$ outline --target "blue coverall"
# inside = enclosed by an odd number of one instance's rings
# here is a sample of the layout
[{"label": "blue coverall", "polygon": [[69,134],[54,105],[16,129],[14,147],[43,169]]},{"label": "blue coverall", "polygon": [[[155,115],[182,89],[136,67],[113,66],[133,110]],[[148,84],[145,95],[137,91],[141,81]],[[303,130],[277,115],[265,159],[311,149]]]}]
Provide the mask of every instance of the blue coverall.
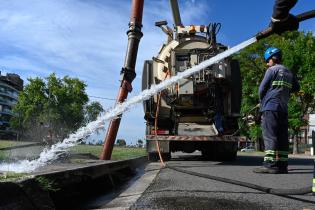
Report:
[{"label": "blue coverall", "polygon": [[299,91],[300,87],[296,77],[284,66],[280,64],[277,64],[267,69],[264,78],[259,87],[260,109],[262,113],[262,129],[265,148],[264,167],[273,167],[281,169],[286,169],[288,164],[288,102],[290,97],[290,93]]}]

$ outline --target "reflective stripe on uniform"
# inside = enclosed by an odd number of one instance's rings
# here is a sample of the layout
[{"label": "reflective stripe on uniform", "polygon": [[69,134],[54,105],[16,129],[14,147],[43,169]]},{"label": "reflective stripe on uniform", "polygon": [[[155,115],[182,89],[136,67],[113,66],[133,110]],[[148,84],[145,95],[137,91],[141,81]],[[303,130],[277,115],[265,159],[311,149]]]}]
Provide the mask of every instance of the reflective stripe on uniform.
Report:
[{"label": "reflective stripe on uniform", "polygon": [[274,150],[265,150],[265,154],[264,161],[274,162],[276,159],[276,154]]},{"label": "reflective stripe on uniform", "polygon": [[313,178],[312,192],[315,192],[315,178]]},{"label": "reflective stripe on uniform", "polygon": [[275,155],[275,151],[273,150],[265,150],[265,154],[268,155]]},{"label": "reflective stripe on uniform", "polygon": [[275,161],[275,158],[273,157],[264,157],[264,161]]},{"label": "reflective stripe on uniform", "polygon": [[272,84],[272,86],[283,86],[291,89],[292,88],[292,84],[285,81],[273,81]]}]

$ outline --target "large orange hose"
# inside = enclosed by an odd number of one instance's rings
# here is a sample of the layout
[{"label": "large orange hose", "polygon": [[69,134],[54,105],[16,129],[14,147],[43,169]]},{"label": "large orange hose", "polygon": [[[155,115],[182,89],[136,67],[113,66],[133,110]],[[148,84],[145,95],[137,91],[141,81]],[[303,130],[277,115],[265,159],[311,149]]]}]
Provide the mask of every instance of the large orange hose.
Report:
[{"label": "large orange hose", "polygon": [[[160,92],[157,99],[157,105],[156,109],[155,116],[154,131],[155,137],[157,137],[157,126],[158,114],[159,114],[161,98],[162,92]],[[163,158],[161,154],[159,141],[156,139],[155,142],[156,142],[156,146],[159,156],[162,167],[164,167],[167,165],[164,162]],[[167,70],[164,80],[166,79],[169,74],[170,76],[170,74],[169,70]]]}]

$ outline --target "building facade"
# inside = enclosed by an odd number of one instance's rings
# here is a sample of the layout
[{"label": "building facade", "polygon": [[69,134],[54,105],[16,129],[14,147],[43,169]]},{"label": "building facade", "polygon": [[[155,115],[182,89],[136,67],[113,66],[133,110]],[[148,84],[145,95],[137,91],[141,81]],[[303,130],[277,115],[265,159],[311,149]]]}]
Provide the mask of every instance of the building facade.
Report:
[{"label": "building facade", "polygon": [[6,75],[2,75],[0,71],[0,139],[11,139],[15,137],[16,136],[16,132],[10,127],[10,120],[13,114],[12,112],[12,108],[17,102],[18,97],[18,93],[23,90],[23,81],[20,77],[20,76],[16,74],[8,73]]},{"label": "building facade", "polygon": [[308,134],[308,144],[312,144],[312,132],[315,131],[315,114],[310,114],[309,116],[308,123],[309,121],[308,128],[307,132]]}]

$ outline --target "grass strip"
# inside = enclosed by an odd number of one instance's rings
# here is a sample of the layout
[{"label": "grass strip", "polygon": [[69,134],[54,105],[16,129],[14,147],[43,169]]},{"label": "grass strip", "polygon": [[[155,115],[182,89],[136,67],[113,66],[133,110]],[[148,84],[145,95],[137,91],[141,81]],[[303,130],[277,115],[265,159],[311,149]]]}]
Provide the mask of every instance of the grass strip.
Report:
[{"label": "grass strip", "polygon": [[[113,148],[112,159],[113,160],[121,160],[138,157],[145,155],[146,155],[146,151],[145,148],[131,147],[120,147],[116,146]],[[102,145],[78,145],[70,149],[70,152],[73,154],[77,154],[88,153],[97,157],[99,157],[103,147]]]}]

